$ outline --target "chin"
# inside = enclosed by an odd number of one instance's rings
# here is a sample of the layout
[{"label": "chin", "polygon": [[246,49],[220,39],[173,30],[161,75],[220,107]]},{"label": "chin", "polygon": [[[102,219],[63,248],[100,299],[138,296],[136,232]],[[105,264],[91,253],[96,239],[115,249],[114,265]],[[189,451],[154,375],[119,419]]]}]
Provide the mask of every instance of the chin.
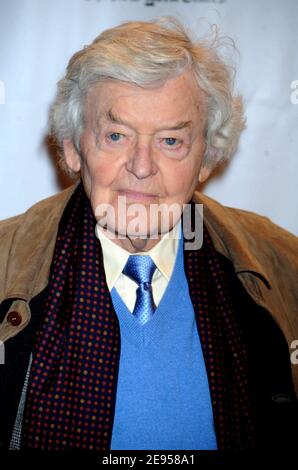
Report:
[{"label": "chin", "polygon": [[154,227],[149,230],[146,228],[142,229],[138,227],[135,230],[128,226],[128,227],[120,229],[117,230],[117,231],[119,235],[123,235],[127,237],[132,239],[136,238],[149,239],[158,239],[160,236],[160,231],[158,227]]}]

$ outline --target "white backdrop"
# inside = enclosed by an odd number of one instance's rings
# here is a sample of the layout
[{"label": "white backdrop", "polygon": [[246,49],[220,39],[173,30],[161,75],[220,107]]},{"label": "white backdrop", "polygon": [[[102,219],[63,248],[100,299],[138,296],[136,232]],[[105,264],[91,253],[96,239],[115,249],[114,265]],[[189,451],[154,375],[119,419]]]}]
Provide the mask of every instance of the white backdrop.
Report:
[{"label": "white backdrop", "polygon": [[[202,188],[205,193],[227,205],[254,211],[267,216],[276,223],[298,235],[298,209],[297,186],[298,164],[297,156],[298,142],[298,106],[297,92],[293,88],[298,77],[298,0],[208,0],[0,0],[0,169],[1,173],[0,198],[0,219],[22,212],[35,202],[59,191],[63,187],[46,145],[48,108],[55,95],[56,82],[61,78],[70,56],[106,28],[114,26],[125,20],[148,19],[162,15],[176,15],[199,36],[206,31],[207,23],[217,23],[222,33],[233,37],[240,52],[236,88],[244,97],[248,126],[241,139],[239,150],[224,172],[214,177]],[[199,21],[204,16],[205,22]]]}]

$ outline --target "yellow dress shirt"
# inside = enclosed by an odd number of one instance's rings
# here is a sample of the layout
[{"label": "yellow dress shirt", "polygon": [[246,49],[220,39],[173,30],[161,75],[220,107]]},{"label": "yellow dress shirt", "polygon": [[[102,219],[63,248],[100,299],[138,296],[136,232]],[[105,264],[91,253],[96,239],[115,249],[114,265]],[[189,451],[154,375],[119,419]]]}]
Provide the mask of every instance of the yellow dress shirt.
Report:
[{"label": "yellow dress shirt", "polygon": [[[136,292],[138,284],[122,273],[127,260],[131,253],[119,246],[111,239],[107,237],[99,225],[96,225],[95,233],[101,244],[103,255],[104,266],[107,284],[110,292],[114,286],[130,311],[133,311],[136,299]],[[181,220],[179,220],[170,232],[165,233],[160,240],[153,248],[146,252],[133,253],[141,255],[150,255],[157,268],[154,273],[152,280],[152,287],[153,299],[157,307],[165,291],[172,274],[178,249],[179,238],[181,235]]]}]

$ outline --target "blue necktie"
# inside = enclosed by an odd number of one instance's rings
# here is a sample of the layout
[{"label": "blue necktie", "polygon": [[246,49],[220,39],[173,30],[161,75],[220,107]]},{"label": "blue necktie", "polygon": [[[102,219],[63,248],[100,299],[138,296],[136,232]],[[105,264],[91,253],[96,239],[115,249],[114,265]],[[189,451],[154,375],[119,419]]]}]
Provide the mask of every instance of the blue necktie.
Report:
[{"label": "blue necktie", "polygon": [[124,274],[139,284],[136,293],[136,300],[133,312],[142,326],[152,317],[156,308],[153,299],[151,281],[156,267],[153,261],[149,255],[130,255],[123,270]]}]

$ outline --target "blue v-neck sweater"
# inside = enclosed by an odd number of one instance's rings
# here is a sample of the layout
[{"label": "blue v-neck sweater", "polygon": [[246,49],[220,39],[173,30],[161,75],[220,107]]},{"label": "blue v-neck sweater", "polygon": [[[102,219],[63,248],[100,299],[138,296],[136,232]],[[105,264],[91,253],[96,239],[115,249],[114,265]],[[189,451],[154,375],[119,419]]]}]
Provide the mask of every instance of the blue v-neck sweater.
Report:
[{"label": "blue v-neck sweater", "polygon": [[206,370],[192,304],[190,297],[184,268],[183,245],[183,237],[181,237],[171,278],[153,317],[145,325],[141,326],[125,305],[115,288],[111,290],[112,301],[119,320],[121,336],[121,348],[115,412],[111,449],[132,450],[201,450],[217,448],[210,394]]}]

